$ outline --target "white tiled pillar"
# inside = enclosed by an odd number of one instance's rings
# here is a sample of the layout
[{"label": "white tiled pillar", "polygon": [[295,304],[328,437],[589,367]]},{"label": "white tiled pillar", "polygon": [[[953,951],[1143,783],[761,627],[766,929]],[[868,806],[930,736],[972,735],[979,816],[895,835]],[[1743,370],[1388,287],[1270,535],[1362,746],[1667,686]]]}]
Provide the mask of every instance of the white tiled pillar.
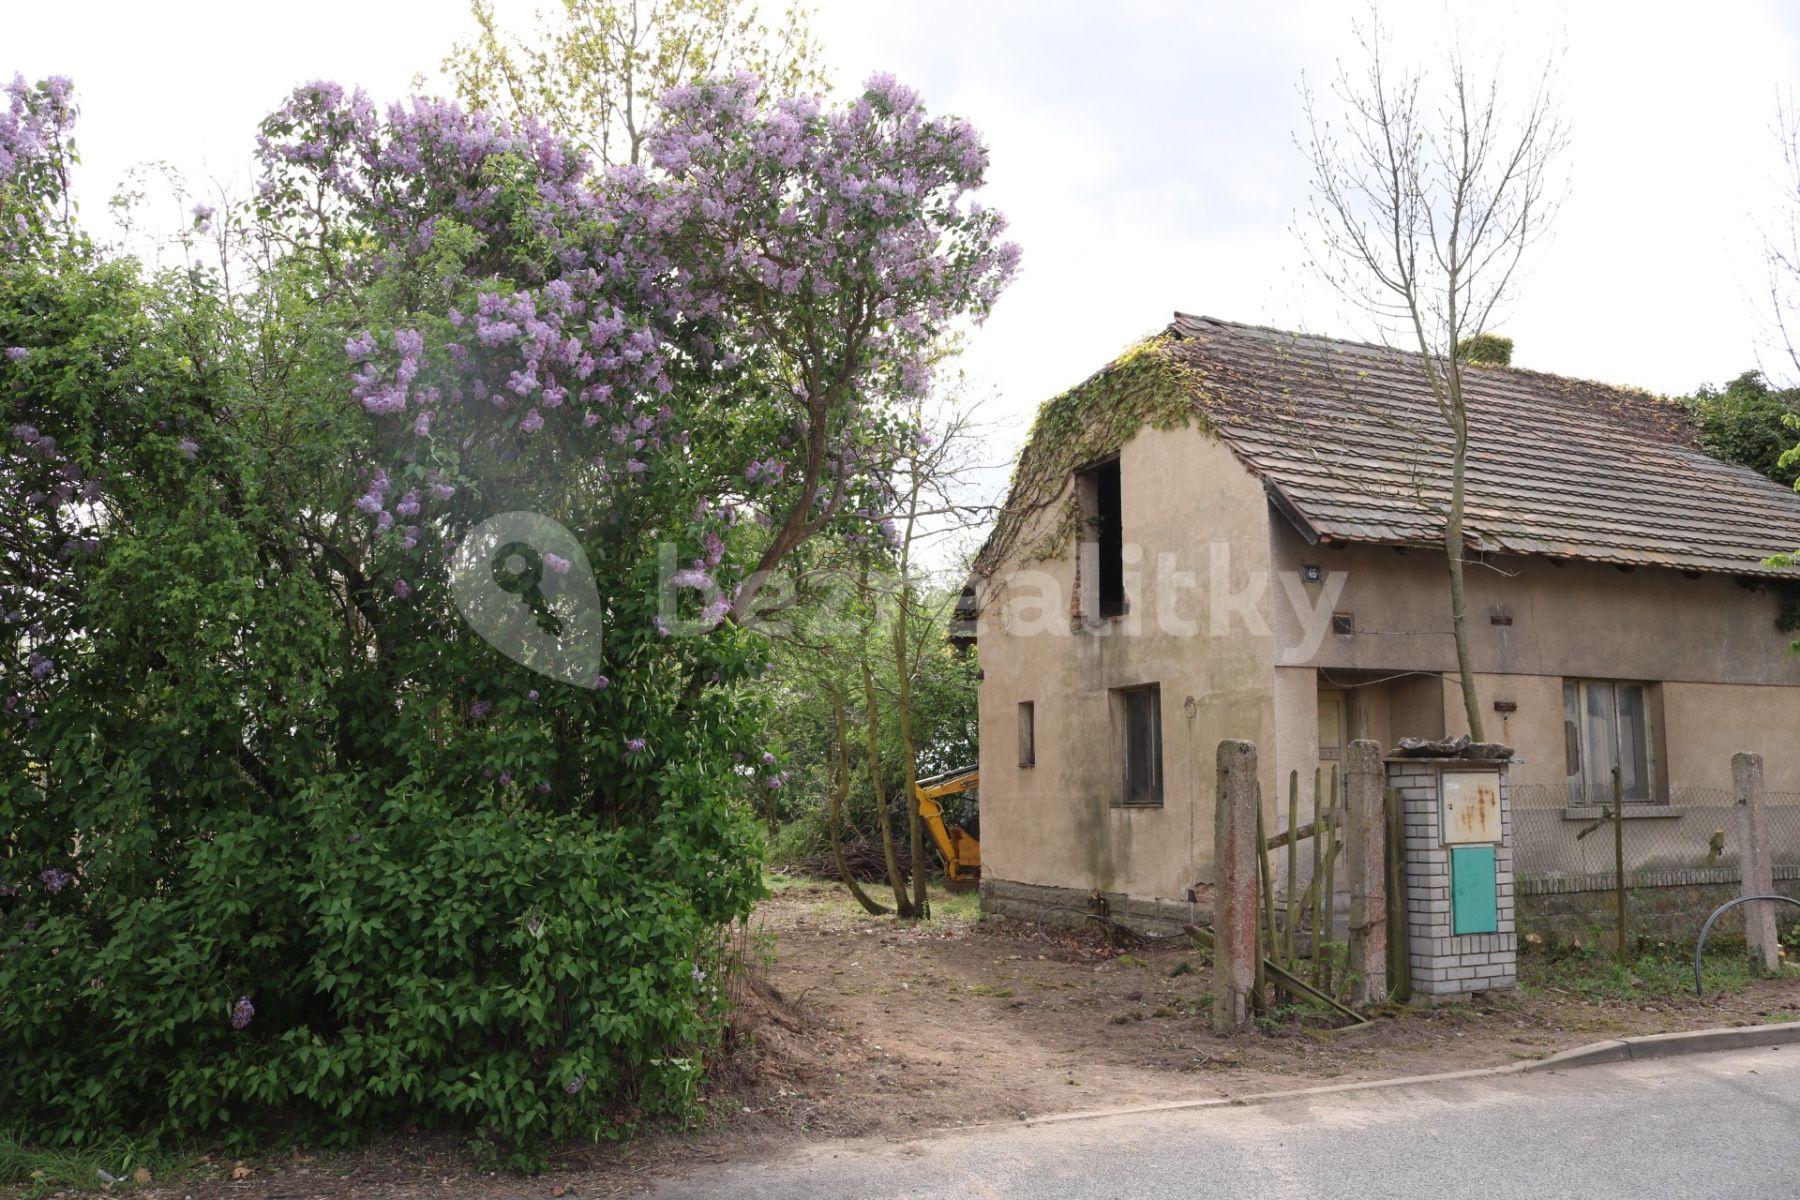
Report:
[{"label": "white tiled pillar", "polygon": [[[1405,883],[1412,993],[1415,999],[1428,1002],[1470,993],[1516,987],[1517,951],[1510,786],[1505,762],[1392,758],[1387,761],[1388,785],[1401,796],[1405,823]],[[1442,781],[1447,772],[1468,770],[1499,771],[1499,841],[1495,845],[1496,931],[1491,933],[1456,935],[1453,931],[1451,885],[1451,848],[1443,839]]]}]

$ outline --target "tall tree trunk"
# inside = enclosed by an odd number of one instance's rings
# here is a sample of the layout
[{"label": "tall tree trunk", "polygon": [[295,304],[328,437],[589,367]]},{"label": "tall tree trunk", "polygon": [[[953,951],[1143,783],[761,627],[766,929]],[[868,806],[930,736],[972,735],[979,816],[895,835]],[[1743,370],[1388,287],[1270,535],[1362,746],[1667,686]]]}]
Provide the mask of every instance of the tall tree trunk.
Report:
[{"label": "tall tree trunk", "polygon": [[896,857],[888,800],[881,774],[879,759],[879,713],[871,668],[865,657],[862,666],[866,710],[867,742],[867,763],[874,796],[885,862],[898,913],[902,918],[915,916]]},{"label": "tall tree trunk", "polygon": [[1466,465],[1468,441],[1467,415],[1459,395],[1454,398],[1453,452],[1451,505],[1446,525],[1445,545],[1450,575],[1453,633],[1465,710],[1471,738],[1477,742],[1485,740],[1479,698],[1477,694],[1468,629],[1464,561],[1464,514],[1466,494]]},{"label": "tall tree trunk", "polygon": [[923,822],[917,790],[917,769],[911,723],[908,630],[908,604],[910,597],[908,586],[903,580],[893,631],[898,688],[898,713],[904,764],[904,782],[908,821],[913,891],[912,902],[917,915],[925,916],[928,901]]},{"label": "tall tree trunk", "polygon": [[836,733],[834,776],[828,793],[827,830],[834,861],[844,884],[866,912],[872,915],[884,915],[890,910],[869,896],[850,871],[843,850],[841,834],[844,807],[850,784],[850,773],[848,755],[848,723],[843,696],[835,686],[827,686],[827,692],[832,702]]}]

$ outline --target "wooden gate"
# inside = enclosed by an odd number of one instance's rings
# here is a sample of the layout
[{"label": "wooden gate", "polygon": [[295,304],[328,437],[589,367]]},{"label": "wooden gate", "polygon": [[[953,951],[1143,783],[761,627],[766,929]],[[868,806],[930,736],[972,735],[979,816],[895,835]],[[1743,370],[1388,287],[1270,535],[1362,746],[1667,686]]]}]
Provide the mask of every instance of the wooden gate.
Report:
[{"label": "wooden gate", "polygon": [[[1258,923],[1261,945],[1253,1005],[1264,1013],[1276,1004],[1310,1001],[1360,1021],[1362,1017],[1346,1003],[1350,991],[1348,939],[1336,939],[1335,884],[1343,840],[1345,806],[1337,765],[1315,770],[1312,785],[1314,820],[1300,826],[1300,773],[1289,772],[1286,830],[1269,836],[1260,804],[1257,809],[1258,883],[1261,908]],[[1274,869],[1279,857],[1286,867],[1279,879]]]}]

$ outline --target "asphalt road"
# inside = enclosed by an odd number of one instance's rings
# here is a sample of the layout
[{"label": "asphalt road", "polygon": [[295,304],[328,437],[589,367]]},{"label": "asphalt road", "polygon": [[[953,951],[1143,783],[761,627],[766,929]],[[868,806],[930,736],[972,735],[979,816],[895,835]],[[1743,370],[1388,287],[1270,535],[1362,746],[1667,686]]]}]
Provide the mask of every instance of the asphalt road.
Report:
[{"label": "asphalt road", "polygon": [[1800,1047],[1731,1052],[1370,1090],[1252,1105],[1126,1115],[1059,1123],[986,1127],[899,1144],[820,1146],[769,1164],[721,1165],[657,1187],[657,1199],[876,1200],[887,1197],[1001,1200],[1190,1200],[1198,1198],[1430,1198],[1630,1200],[1789,1200],[1800,1195]]}]

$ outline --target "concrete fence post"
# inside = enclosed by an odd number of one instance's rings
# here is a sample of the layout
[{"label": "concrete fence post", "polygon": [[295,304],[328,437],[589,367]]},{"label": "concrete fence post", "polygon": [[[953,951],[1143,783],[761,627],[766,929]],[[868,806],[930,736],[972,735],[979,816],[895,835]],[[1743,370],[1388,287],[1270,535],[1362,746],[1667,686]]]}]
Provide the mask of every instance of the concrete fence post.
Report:
[{"label": "concrete fence post", "polygon": [[[1763,804],[1764,780],[1763,761],[1760,755],[1740,752],[1733,757],[1733,778],[1736,797],[1736,823],[1739,847],[1742,895],[1770,895],[1774,889],[1771,847],[1767,831],[1767,815]],[[1779,970],[1780,964],[1776,917],[1773,902],[1744,904],[1747,940],[1753,965],[1772,975]]]},{"label": "concrete fence post", "polygon": [[1380,744],[1369,740],[1356,740],[1348,747],[1346,760],[1347,804],[1345,836],[1348,844],[1350,969],[1353,980],[1351,1004],[1358,1007],[1387,1000],[1387,928],[1385,838],[1385,775]]},{"label": "concrete fence post", "polygon": [[1258,953],[1257,922],[1257,808],[1260,803],[1256,746],[1246,740],[1225,740],[1217,749],[1217,797],[1215,809],[1215,882],[1213,899],[1214,973],[1214,1030],[1225,1034],[1242,1028],[1248,1021]]}]

